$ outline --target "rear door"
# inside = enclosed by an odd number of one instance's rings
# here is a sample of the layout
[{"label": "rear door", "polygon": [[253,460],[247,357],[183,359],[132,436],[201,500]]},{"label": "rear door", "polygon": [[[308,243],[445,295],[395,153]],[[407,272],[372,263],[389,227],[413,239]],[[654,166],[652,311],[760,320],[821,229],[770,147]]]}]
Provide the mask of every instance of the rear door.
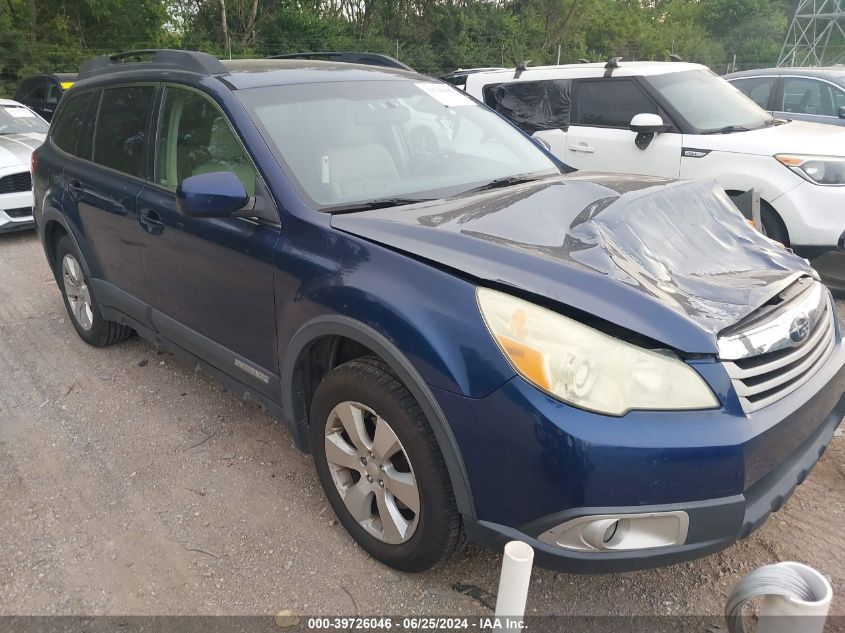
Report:
[{"label": "rear door", "polygon": [[[138,241],[143,245],[143,264],[152,293],[154,327],[172,341],[264,395],[278,398],[278,364],[273,277],[274,248],[280,237],[277,212],[271,198],[249,156],[222,110],[205,93],[182,87],[168,86],[163,93],[151,182],[139,197],[139,214],[145,229]],[[256,213],[277,221],[266,221],[242,217],[217,219],[184,217],[176,211],[176,191],[180,183],[192,175],[229,171],[239,177],[247,193],[255,197]]]},{"label": "rear door", "polygon": [[137,213],[137,198],[145,186],[147,139],[151,111],[157,87],[152,84],[109,87],[96,94],[90,108],[88,132],[83,131],[77,145],[77,153],[82,160],[67,161],[64,172],[64,209],[76,217],[82,237],[83,254],[90,268],[96,294],[100,301],[118,309],[139,321],[146,322],[144,305],[149,299],[140,258],[140,239],[143,233]]},{"label": "rear door", "polygon": [[675,131],[656,134],[646,149],[642,150],[635,145],[637,134],[629,130],[630,123],[635,115],[644,113],[659,114],[667,124],[671,123],[668,117],[633,78],[614,78],[584,79],[575,81],[572,118],[566,137],[566,152],[564,162],[580,170],[589,170],[661,176],[674,178],[679,177],[682,142],[682,135]]}]

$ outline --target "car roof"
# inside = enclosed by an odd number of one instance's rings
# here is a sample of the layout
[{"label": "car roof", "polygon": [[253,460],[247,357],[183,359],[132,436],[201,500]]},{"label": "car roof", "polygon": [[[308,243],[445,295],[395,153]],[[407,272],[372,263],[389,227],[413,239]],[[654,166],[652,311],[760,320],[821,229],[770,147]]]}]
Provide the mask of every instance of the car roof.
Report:
[{"label": "car roof", "polygon": [[37,78],[42,78],[40,77],[56,79],[61,82],[74,82],[77,78],[77,73],[68,73],[62,72],[60,73],[40,73],[26,77],[26,79]]},{"label": "car roof", "polygon": [[[523,71],[517,79],[524,80],[536,80],[560,78],[583,78],[602,77],[606,69],[606,62],[560,65],[538,66],[530,66]],[[612,73],[612,77],[652,76],[692,70],[698,70],[707,69],[704,65],[682,62],[627,62],[623,60],[618,62],[618,66]],[[468,75],[468,82],[486,84],[500,82],[513,81],[517,69],[505,69],[485,72],[479,72]]]},{"label": "car roof", "polygon": [[8,106],[12,106],[27,107],[23,105],[23,104],[13,100],[0,98],[0,106],[6,107]]},{"label": "car roof", "polygon": [[753,77],[769,75],[783,75],[817,77],[835,80],[841,84],[845,79],[845,66],[841,65],[837,66],[817,67],[790,67],[770,68],[749,70],[732,73],[725,75],[725,79],[731,79],[743,77]]}]

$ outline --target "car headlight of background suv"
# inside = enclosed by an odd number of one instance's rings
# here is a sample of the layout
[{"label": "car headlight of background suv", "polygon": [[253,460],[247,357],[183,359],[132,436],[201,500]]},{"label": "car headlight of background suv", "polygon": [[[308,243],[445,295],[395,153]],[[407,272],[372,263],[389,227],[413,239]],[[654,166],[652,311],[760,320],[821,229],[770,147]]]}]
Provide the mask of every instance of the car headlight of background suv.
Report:
[{"label": "car headlight of background suv", "polygon": [[696,371],[672,354],[647,350],[612,337],[572,319],[531,303],[500,292],[478,287],[477,301],[486,326],[517,373],[533,385],[562,401],[580,408],[609,415],[620,416],[631,410],[684,410],[717,408],[718,401],[710,388]]},{"label": "car headlight of background suv", "polygon": [[807,155],[779,154],[774,157],[779,162],[807,180],[816,184],[832,186],[845,186],[845,157],[815,156]]}]

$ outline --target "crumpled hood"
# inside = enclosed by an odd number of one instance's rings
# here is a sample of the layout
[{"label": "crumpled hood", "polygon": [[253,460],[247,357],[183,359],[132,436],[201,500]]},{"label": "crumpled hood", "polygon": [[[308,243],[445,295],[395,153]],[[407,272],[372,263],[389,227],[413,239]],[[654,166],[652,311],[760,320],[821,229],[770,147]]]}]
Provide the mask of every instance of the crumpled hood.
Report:
[{"label": "crumpled hood", "polygon": [[585,312],[688,353],[716,353],[717,333],[741,320],[802,275],[814,275],[807,262],[752,229],[717,184],[673,181],[648,177],[581,173],[463,198],[333,216],[331,226],[455,270],[484,282],[513,287],[515,292],[534,294]]},{"label": "crumpled hood", "polygon": [[43,143],[46,135],[42,134],[29,133],[31,134],[0,134],[0,168],[23,165],[28,168],[30,164],[32,152]]}]

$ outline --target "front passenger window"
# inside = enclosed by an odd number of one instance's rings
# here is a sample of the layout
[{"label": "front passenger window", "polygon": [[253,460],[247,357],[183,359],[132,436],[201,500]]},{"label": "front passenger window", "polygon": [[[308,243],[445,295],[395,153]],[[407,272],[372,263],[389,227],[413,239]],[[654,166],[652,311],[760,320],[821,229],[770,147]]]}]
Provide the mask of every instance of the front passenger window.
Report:
[{"label": "front passenger window", "polygon": [[197,92],[175,88],[168,88],[165,94],[162,113],[160,118],[156,160],[156,181],[159,185],[175,190],[182,181],[188,177],[201,174],[217,172],[232,172],[239,178],[247,194],[251,196],[255,195],[256,172],[243,147],[219,107],[208,98]]}]

